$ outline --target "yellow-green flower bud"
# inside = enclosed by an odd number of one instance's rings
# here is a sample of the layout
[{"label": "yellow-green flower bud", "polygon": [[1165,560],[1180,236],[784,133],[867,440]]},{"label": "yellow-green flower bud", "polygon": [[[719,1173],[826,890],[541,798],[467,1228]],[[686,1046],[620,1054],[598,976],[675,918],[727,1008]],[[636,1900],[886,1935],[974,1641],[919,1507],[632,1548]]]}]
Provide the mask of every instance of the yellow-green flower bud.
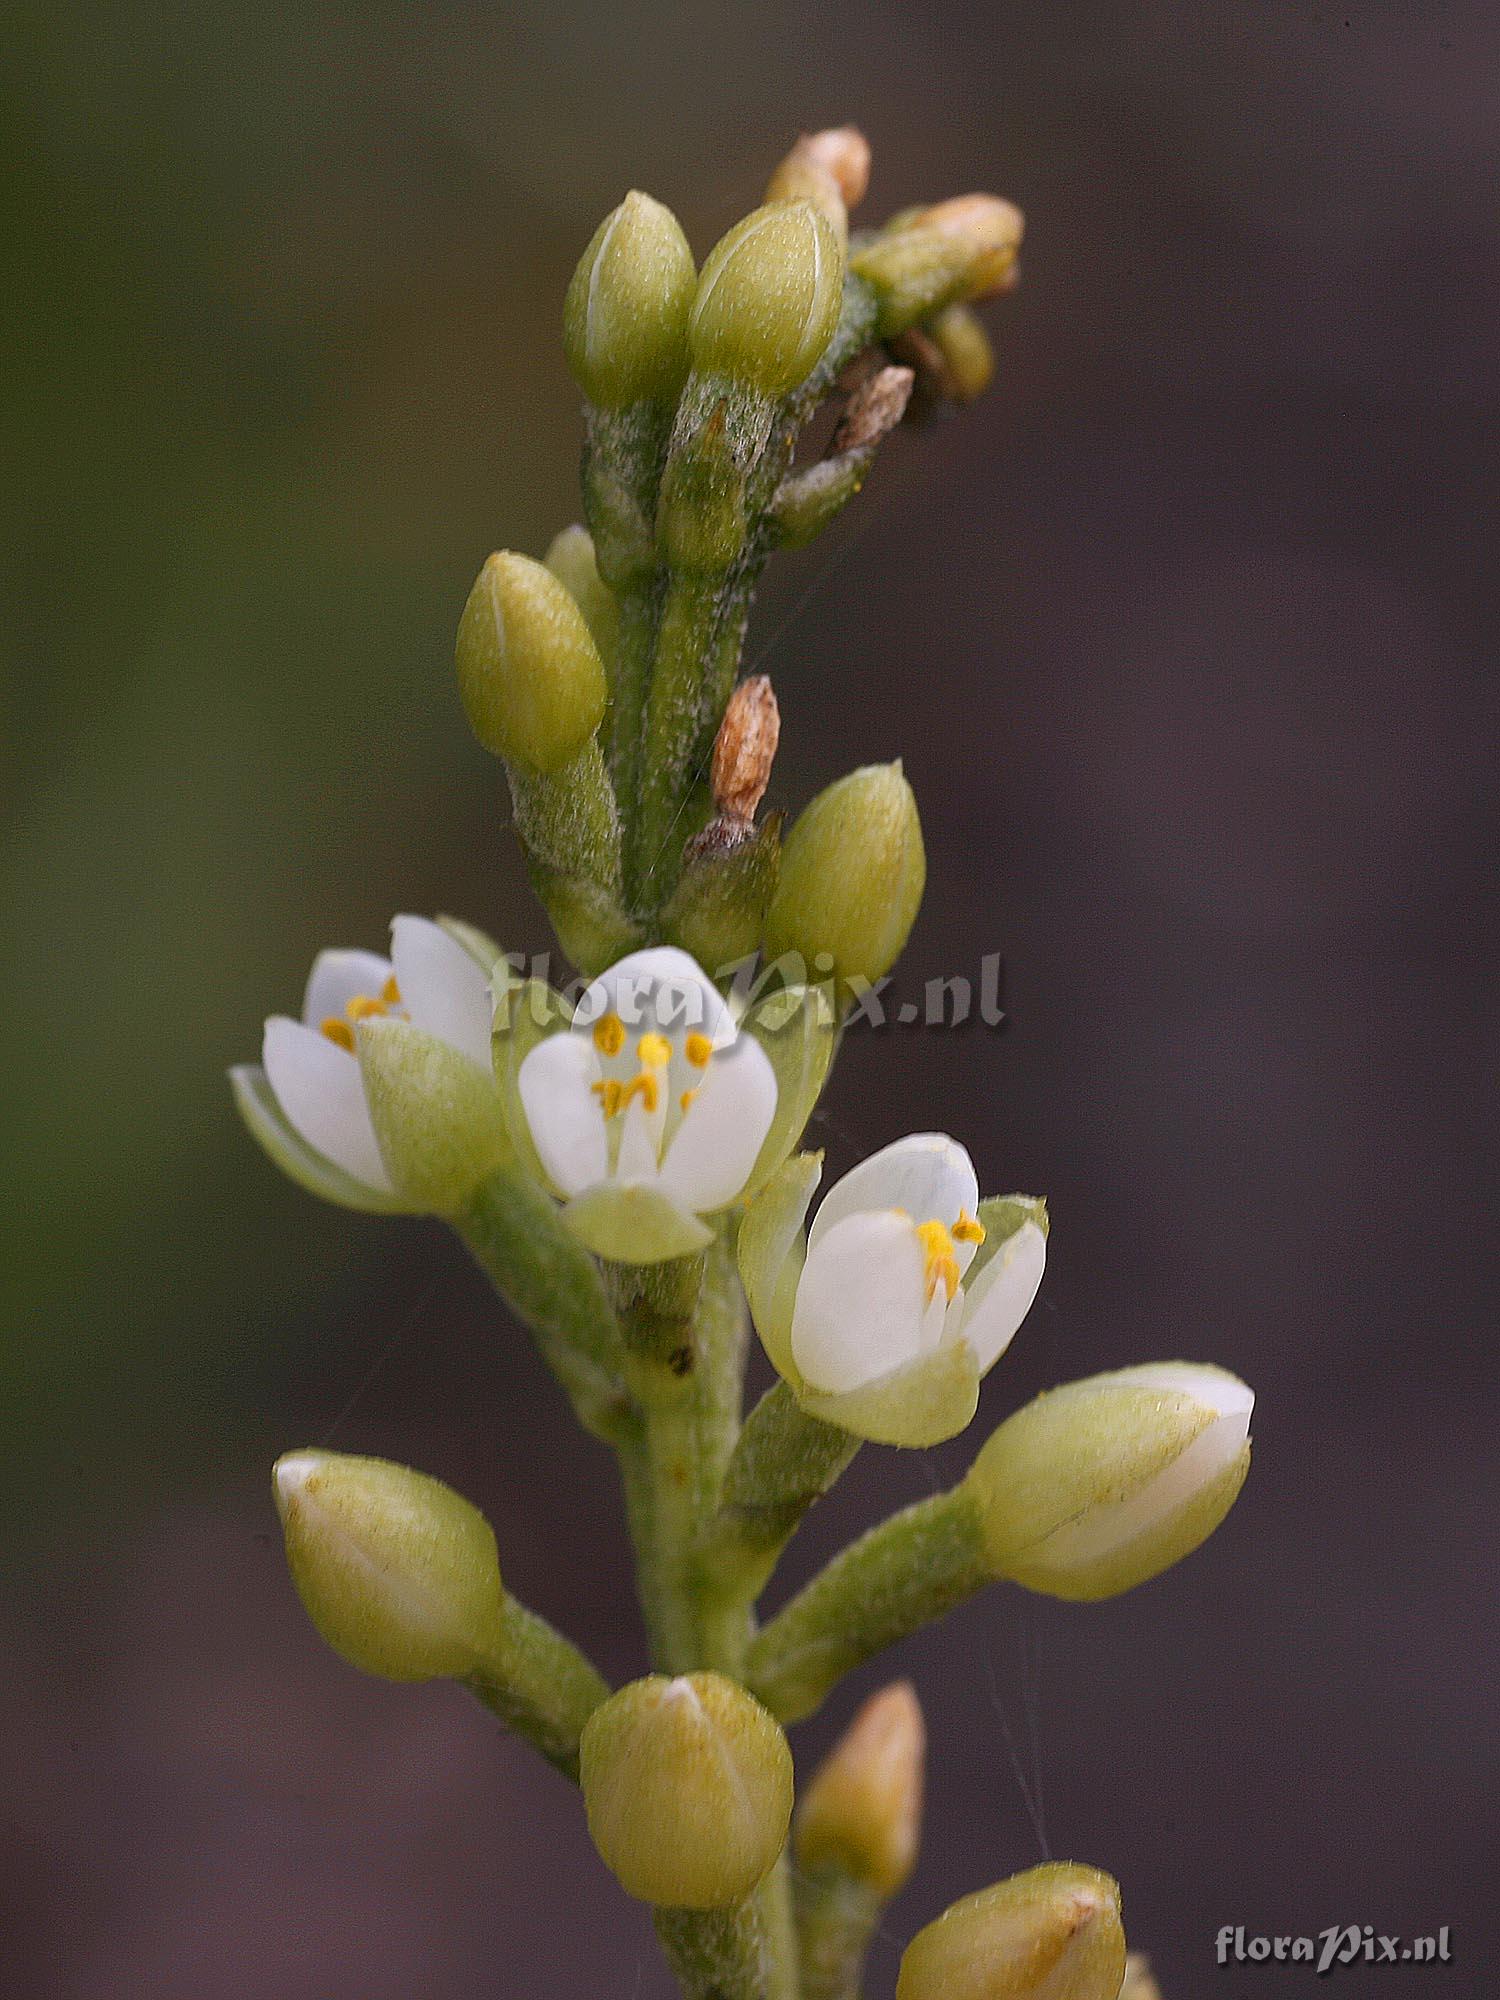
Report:
[{"label": "yellow-green flower bud", "polygon": [[318,1631],[336,1652],[365,1672],[401,1682],[468,1675],[488,1656],[500,1633],[503,1592],[494,1535],[479,1511],[440,1481],[384,1460],[309,1449],[286,1454],[274,1467],[273,1488],[293,1581]]},{"label": "yellow-green flower bud", "polygon": [[583,612],[566,586],[545,565],[514,553],[500,552],[486,561],[465,605],[457,633],[456,660],[460,692],[471,727],[483,746],[506,760],[540,772],[555,772],[576,757],[592,738],[605,712],[607,685],[603,664]]},{"label": "yellow-green flower bud", "polygon": [[784,395],[805,380],[821,358],[837,325],[842,302],[843,256],[837,235],[825,216],[808,201],[774,202],[751,213],[724,236],[706,259],[692,310],[689,336],[693,365],[702,373],[726,377],[773,397]]},{"label": "yellow-green flower bud", "polygon": [[870,147],[856,127],[846,126],[801,136],[773,173],[766,190],[766,202],[808,200],[818,207],[834,228],[841,245],[847,243],[848,211],[859,203],[867,188],[870,166]]},{"label": "yellow-green flower bud", "polygon": [[902,1681],[884,1688],[867,1701],[806,1788],[798,1808],[794,1844],[799,1866],[811,1873],[833,1869],[869,1888],[882,1903],[892,1898],[908,1879],[917,1859],[921,1822],[926,1728],[912,1684]]},{"label": "yellow-green flower bud", "polygon": [[994,352],[984,325],[966,305],[956,304],[935,315],[926,330],[941,362],[941,392],[956,402],[965,404],[975,401],[989,385],[994,373]]},{"label": "yellow-green flower bud", "polygon": [[581,611],[606,669],[614,657],[618,636],[619,613],[617,597],[600,576],[593,539],[586,528],[576,524],[560,531],[550,544],[545,557],[545,566],[568,590]]},{"label": "yellow-green flower bud", "polygon": [[841,985],[880,979],[896,961],[915,920],[925,883],[925,852],[915,798],[899,762],[858,768],[820,793],[800,816],[783,845],[779,882],[767,916],[763,948],[769,961],[794,953],[803,959],[807,981],[823,980],[829,967]]},{"label": "yellow-green flower bud", "polygon": [[1152,1364],[1099,1375],[1043,1394],[1009,1418],[986,1443],[963,1483],[982,1508],[986,1550],[995,1573],[1036,1591],[1065,1599],[1092,1600],[1116,1595],[1154,1577],[1200,1545],[1228,1513],[1248,1471],[1253,1393],[1239,1378],[1212,1366],[1176,1362]]},{"label": "yellow-green flower bud", "polygon": [[1117,1883],[1100,1871],[1073,1863],[1048,1863],[962,1899],[916,1935],[903,1957],[896,1989],[897,2000],[1117,2000],[1124,1972],[1125,1948]]},{"label": "yellow-green flower bud", "polygon": [[633,190],[599,227],[574,272],[564,304],[564,345],[569,368],[590,402],[611,409],[646,400],[674,400],[687,373],[687,325],[696,285],[696,269],[686,237],[671,210],[647,195]]},{"label": "yellow-green flower bud", "polygon": [[592,1715],[581,1737],[581,1776],[590,1831],[599,1853],[630,1895],[659,1906],[702,1910],[741,1903],[771,1869],[785,1842],[793,1800],[793,1764],[784,1733],[771,1715],[738,1684],[716,1673],[702,1672],[675,1678],[652,1676],[624,1687]]},{"label": "yellow-green flower bud", "polygon": [[1024,225],[1020,210],[998,197],[971,194],[920,211],[867,243],[851,260],[853,270],[875,290],[878,302],[877,335],[885,339],[953,304],[991,296],[1013,282]]},{"label": "yellow-green flower bud", "polygon": [[355,1035],[366,1100],[381,1155],[397,1194],[412,1207],[447,1216],[456,1214],[490,1173],[513,1157],[504,1122],[503,1102],[493,1077],[441,1038],[396,1017],[371,1017],[357,1024]]}]

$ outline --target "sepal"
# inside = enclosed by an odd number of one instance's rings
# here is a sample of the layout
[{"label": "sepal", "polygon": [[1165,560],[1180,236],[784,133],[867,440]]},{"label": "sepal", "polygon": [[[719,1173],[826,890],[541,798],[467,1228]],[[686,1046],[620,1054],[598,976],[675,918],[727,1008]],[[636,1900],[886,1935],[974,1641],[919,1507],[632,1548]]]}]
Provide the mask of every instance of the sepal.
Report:
[{"label": "sepal", "polygon": [[309,1144],[286,1118],[260,1064],[233,1066],[228,1073],[236,1108],[249,1132],[275,1166],[306,1191],[322,1199],[353,1210],[386,1214],[406,1214],[414,1212],[412,1203],[354,1177]]},{"label": "sepal", "polygon": [[690,1255],[706,1247],[714,1239],[711,1228],[654,1188],[605,1182],[585,1190],[566,1204],[562,1212],[564,1223],[585,1246],[597,1256],[614,1263],[646,1265]]}]

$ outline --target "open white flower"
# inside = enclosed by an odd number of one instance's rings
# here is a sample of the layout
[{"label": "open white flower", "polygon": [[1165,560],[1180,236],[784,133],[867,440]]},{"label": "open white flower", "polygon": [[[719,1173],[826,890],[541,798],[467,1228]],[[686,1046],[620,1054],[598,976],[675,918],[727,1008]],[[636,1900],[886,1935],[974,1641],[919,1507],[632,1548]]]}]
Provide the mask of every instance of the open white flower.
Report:
[{"label": "open white flower", "polygon": [[918,1134],[893,1143],[863,1162],[830,1188],[804,1240],[800,1232],[820,1168],[810,1155],[788,1163],[753,1209],[741,1234],[741,1266],[759,1331],[776,1365],[809,1410],[864,1436],[900,1443],[933,1442],[964,1427],[977,1404],[978,1382],[1007,1348],[1035,1299],[1045,1264],[1047,1218],[1044,1204],[1023,1195],[981,1202],[972,1161],[964,1148],[944,1134]]},{"label": "open white flower", "polygon": [[414,1051],[439,1059],[465,1099],[482,1102],[481,1091],[494,1099],[490,1121],[498,1134],[503,1128],[490,1065],[491,997],[489,975],[479,956],[439,923],[404,914],[393,921],[391,956],[339,948],[320,953],[310,971],[300,1020],[275,1015],[264,1023],[262,1066],[247,1065],[230,1072],[237,1100],[251,1130],[279,1165],[314,1191],[350,1206],[397,1210],[423,1204],[395,1179],[372,1118],[368,1056],[362,1060],[357,1034],[371,1023],[409,1024],[417,1033],[396,1038],[407,1066]]},{"label": "open white flower", "polygon": [[630,1262],[651,1262],[701,1247],[711,1235],[699,1218],[726,1208],[743,1194],[777,1114],[777,1072],[754,1036],[740,1032],[728,1003],[688,953],[666,946],[631,953],[592,983],[581,997],[570,1025],[529,1047],[516,1069],[515,1088],[537,1162],[554,1191],[568,1203],[567,1221],[598,1254]]}]

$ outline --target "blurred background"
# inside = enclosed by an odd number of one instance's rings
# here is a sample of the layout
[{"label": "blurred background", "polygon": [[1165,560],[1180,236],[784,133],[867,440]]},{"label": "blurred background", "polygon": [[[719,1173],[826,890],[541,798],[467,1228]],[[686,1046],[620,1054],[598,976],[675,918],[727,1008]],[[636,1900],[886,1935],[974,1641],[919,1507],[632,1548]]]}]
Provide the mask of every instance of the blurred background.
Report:
[{"label": "blurred background", "polygon": [[[1109,1867],[1170,2000],[1305,1991],[1306,1967],[1215,1967],[1216,1931],[1454,1930],[1451,1968],[1342,1972],[1340,1993],[1487,1993],[1495,1843],[1492,1197],[1493,942],[1480,892],[1493,769],[1492,570],[1479,540],[1495,506],[1497,23],[1482,4],[847,5],[300,6],[10,0],[0,207],[14,281],[0,339],[11,451],[0,552],[6,644],[0,694],[4,1333],[0,1333],[0,1991],[19,2000],[471,2000],[478,1995],[666,1994],[645,1918],[604,1877],[571,1794],[454,1690],[365,1683],[319,1647],[286,1582],[266,1481],[274,1454],[307,1441],[397,1456],[454,1481],[494,1518],[510,1582],[624,1676],[642,1665],[611,1467],[443,1232],[324,1210],[279,1179],[237,1127],[224,1082],[326,942],[381,946],[393,910],[455,910],[528,951],[549,940],[525,892],[499,772],[469,739],[451,684],[451,635],[473,573],[494,546],[537,552],[575,513],[579,414],[557,339],[564,284],[597,219],[633,184],[674,205],[701,256],[801,128],[856,118],[875,144],[871,214],[976,186],[1013,196],[1029,216],[1023,288],[995,312],[999,381],[978,409],[894,444],[834,534],[769,573],[749,647],[779,687],[785,729],[771,802],[794,808],[848,766],[902,754],[923,807],[932,870],[901,991],[1005,955],[1007,1029],[854,1035],[820,1126],[834,1165],[930,1122],[965,1135],[988,1185],[1046,1191],[1055,1225],[1044,1300],[986,1391],[982,1427],[1055,1380],[1154,1356],[1221,1360],[1257,1386],[1257,1467],[1211,1550],[1124,1601],[1072,1608],[997,1590],[856,1680],[797,1739],[804,1764],[891,1671],[916,1678],[933,1732],[927,1851],[876,1949],[870,1993],[889,1994],[902,1942],[952,1898],[1051,1853]],[[793,1548],[783,1590],[867,1521],[958,1473],[976,1435],[927,1457],[869,1450]]]}]

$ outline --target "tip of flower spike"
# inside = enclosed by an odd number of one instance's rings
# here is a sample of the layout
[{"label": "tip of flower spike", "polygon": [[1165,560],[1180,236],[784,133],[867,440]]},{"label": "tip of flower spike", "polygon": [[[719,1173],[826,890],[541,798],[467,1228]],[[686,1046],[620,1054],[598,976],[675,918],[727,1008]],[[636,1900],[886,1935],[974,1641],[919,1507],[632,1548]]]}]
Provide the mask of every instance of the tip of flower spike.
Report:
[{"label": "tip of flower spike", "polygon": [[273,1493],[279,1516],[284,1520],[292,1505],[306,1490],[311,1479],[322,1462],[323,1454],[311,1449],[302,1449],[285,1454],[277,1460],[273,1469]]}]

